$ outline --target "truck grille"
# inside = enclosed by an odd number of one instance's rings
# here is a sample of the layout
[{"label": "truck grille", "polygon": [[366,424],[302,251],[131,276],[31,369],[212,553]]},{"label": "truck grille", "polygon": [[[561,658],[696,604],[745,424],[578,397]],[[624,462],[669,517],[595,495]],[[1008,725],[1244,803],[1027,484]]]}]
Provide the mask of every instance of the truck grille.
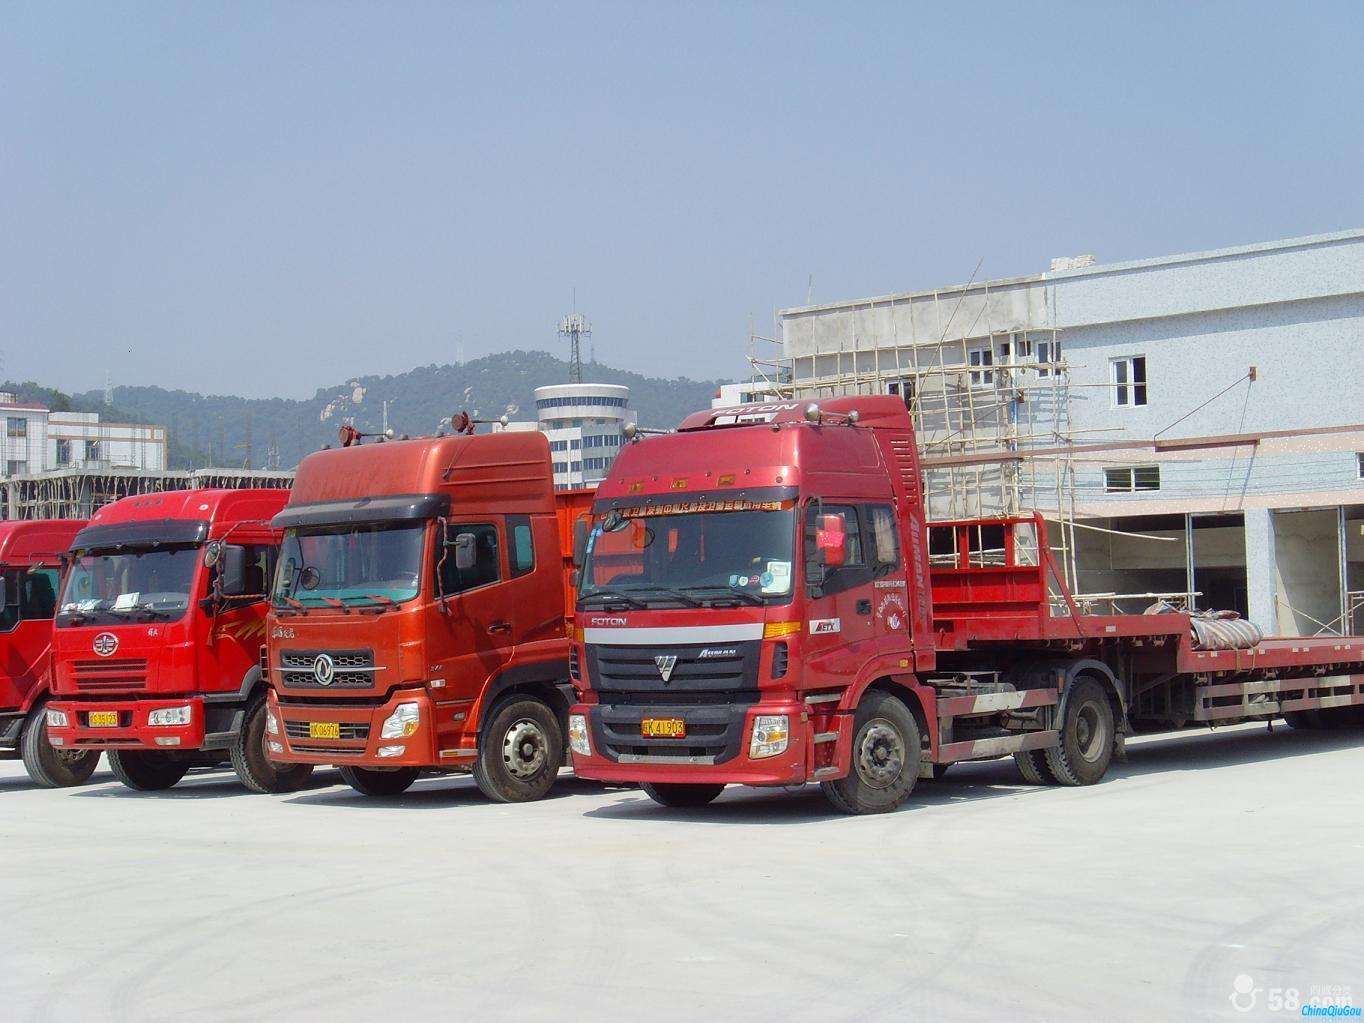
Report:
[{"label": "truck grille", "polygon": [[79,691],[129,691],[146,689],[148,660],[128,658],[106,658],[98,660],[79,660],[72,663],[73,681]]},{"label": "truck grille", "polygon": [[[371,726],[367,723],[353,723],[341,722],[339,726],[339,739],[345,741],[359,741],[368,739]],[[309,740],[310,722],[286,720],[285,725],[286,734],[290,740]]]},{"label": "truck grille", "polygon": [[[302,650],[293,649],[279,651],[279,666],[282,684],[286,688],[308,688],[321,689],[350,688],[371,688],[374,684],[375,665],[372,650]],[[330,685],[324,686],[317,679],[314,668],[317,659],[320,654],[326,654],[332,659],[334,673]]]},{"label": "truck grille", "polygon": [[[596,747],[612,760],[629,762],[633,758],[721,763],[739,754],[747,708],[759,700],[757,685],[760,641],[680,646],[634,646],[590,645],[586,652],[591,684],[601,702],[591,717]],[[685,721],[687,735],[682,738],[642,737],[640,724],[645,717],[677,717]],[[665,681],[658,658],[676,657]]]}]

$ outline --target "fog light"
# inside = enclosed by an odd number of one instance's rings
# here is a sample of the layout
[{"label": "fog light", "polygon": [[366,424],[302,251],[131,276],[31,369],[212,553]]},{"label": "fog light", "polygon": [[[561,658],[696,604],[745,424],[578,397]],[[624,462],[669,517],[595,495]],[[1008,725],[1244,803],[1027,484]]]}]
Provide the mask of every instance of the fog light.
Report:
[{"label": "fog light", "polygon": [[406,737],[411,735],[417,730],[420,719],[420,709],[418,703],[400,703],[382,724],[380,737],[385,739]]},{"label": "fog light", "polygon": [[267,732],[272,735],[279,735],[279,723],[273,713],[267,710],[266,727]]},{"label": "fog light", "polygon": [[68,726],[68,719],[67,715],[64,711],[52,709],[46,709],[46,723],[48,728],[63,728]]},{"label": "fog light", "polygon": [[378,757],[385,758],[400,756],[406,751],[406,747],[402,745],[386,745],[378,748],[377,753]]},{"label": "fog light", "polygon": [[148,714],[148,726],[178,726],[190,724],[192,709],[189,705],[175,707],[155,709]]},{"label": "fog light", "polygon": [[269,741],[268,744],[269,752],[277,754],[284,754],[284,748],[282,744],[274,741]]},{"label": "fog light", "polygon": [[49,745],[56,747],[64,746],[65,740],[61,738],[53,738],[49,737]]},{"label": "fog light", "polygon": [[166,737],[158,736],[154,738],[157,746],[176,746],[180,745],[181,741],[179,737]]},{"label": "fog light", "polygon": [[583,756],[592,756],[592,751],[588,732],[586,716],[581,714],[571,714],[568,721],[568,732],[571,750],[576,754]]},{"label": "fog light", "polygon": [[755,718],[750,747],[750,759],[760,759],[775,756],[785,752],[788,747],[790,734],[788,715],[760,715]]}]

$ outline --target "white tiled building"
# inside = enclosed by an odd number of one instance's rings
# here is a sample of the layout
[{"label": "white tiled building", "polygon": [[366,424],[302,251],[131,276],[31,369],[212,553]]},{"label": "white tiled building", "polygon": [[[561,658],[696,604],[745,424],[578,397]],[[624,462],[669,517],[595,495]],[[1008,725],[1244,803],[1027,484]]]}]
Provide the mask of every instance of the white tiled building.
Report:
[{"label": "white tiled building", "polygon": [[562,489],[593,485],[604,479],[611,463],[624,441],[623,428],[638,421],[636,412],[629,408],[630,389],[623,385],[597,384],[565,384],[543,386],[535,390],[536,422],[511,423],[506,428],[512,430],[539,430],[545,433],[550,443],[556,489]]},{"label": "white tiled building", "polygon": [[4,477],[31,475],[59,469],[99,470],[113,467],[162,470],[167,467],[167,440],[165,427],[139,424],[102,423],[98,413],[86,413],[53,411],[40,404],[18,402],[13,394],[0,392],[0,413],[5,419],[3,458],[0,465]]}]

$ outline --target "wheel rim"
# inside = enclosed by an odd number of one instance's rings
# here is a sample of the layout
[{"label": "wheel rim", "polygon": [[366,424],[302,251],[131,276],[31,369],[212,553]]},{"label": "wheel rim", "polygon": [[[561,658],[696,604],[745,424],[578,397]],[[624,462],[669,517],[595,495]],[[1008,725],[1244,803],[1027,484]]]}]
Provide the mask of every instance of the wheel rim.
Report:
[{"label": "wheel rim", "polygon": [[546,735],[537,723],[528,719],[521,719],[514,723],[505,733],[502,745],[502,755],[504,763],[512,775],[520,779],[530,779],[542,770],[546,762],[548,742]]},{"label": "wheel rim", "polygon": [[85,757],[88,755],[88,751],[82,750],[65,750],[51,747],[52,751],[59,762],[68,767],[77,766],[83,762]]},{"label": "wheel rim", "polygon": [[1096,762],[1103,753],[1104,729],[1098,707],[1090,702],[1079,708],[1076,718],[1076,727],[1075,731],[1078,750],[1083,759],[1089,762]]},{"label": "wheel rim", "polygon": [[906,754],[905,742],[898,729],[890,722],[882,718],[877,718],[868,723],[860,736],[857,753],[857,771],[860,779],[869,786],[880,789],[889,788],[899,779],[903,771]]}]

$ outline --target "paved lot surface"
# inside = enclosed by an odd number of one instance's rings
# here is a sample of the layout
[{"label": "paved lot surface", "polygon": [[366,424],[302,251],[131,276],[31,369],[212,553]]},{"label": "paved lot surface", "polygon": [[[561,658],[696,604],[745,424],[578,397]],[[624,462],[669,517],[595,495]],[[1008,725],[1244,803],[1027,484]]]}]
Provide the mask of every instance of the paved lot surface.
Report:
[{"label": "paved lot surface", "polygon": [[[1261,725],[1139,739],[1103,785],[1086,789],[1025,788],[1007,761],[956,767],[944,781],[921,783],[913,803],[893,816],[853,819],[830,814],[815,787],[794,794],[733,789],[704,811],[665,811],[638,792],[562,781],[554,798],[526,806],[488,805],[467,779],[430,778],[395,800],[364,799],[326,771],[307,792],[274,798],[245,794],[227,772],[196,773],[164,795],[129,793],[104,768],[81,790],[33,790],[16,763],[0,763],[0,1012],[6,1020],[331,1019],[577,1020],[861,1020],[1300,1019],[1300,1011],[1267,1011],[1273,988],[1352,987],[1355,1006],[1364,1000],[1364,733],[1295,733],[1281,726],[1270,736]],[[1252,978],[1256,1008],[1237,1014],[1229,1000],[1238,975]]]}]

